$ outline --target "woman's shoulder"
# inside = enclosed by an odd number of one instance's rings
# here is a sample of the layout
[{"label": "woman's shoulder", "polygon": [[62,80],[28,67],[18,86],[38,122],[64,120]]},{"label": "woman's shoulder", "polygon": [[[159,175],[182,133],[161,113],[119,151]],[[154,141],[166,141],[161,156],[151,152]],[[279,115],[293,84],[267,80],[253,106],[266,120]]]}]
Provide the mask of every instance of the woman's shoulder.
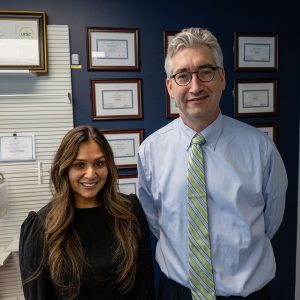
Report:
[{"label": "woman's shoulder", "polygon": [[142,210],[142,208],[139,200],[136,194],[121,194],[123,193],[119,194],[124,198],[130,201],[132,207],[132,211],[136,214],[139,214]]},{"label": "woman's shoulder", "polygon": [[34,211],[30,211],[27,216],[23,222],[21,226],[21,235],[34,235],[38,232],[44,228],[44,224],[46,216],[50,209],[50,204],[46,205],[36,212]]}]

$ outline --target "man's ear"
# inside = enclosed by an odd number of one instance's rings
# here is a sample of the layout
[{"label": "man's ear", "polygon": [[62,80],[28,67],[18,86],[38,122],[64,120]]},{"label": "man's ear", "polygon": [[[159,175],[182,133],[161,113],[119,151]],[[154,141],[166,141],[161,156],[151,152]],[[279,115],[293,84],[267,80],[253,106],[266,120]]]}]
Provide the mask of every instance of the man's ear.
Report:
[{"label": "man's ear", "polygon": [[169,95],[171,99],[175,97],[173,97],[172,82],[172,79],[168,78],[166,80],[166,87],[168,91]]}]

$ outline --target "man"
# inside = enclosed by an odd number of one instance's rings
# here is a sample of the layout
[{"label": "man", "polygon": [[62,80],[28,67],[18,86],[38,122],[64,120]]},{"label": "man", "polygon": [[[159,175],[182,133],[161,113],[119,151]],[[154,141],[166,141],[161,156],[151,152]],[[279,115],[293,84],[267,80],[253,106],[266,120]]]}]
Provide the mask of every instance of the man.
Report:
[{"label": "man", "polygon": [[[269,283],[275,276],[275,259],[270,241],[276,232],[283,218],[287,185],[287,176],[283,162],[274,144],[267,135],[253,127],[223,115],[220,110],[220,99],[225,86],[225,76],[222,51],[215,36],[210,31],[199,28],[188,28],[176,35],[169,45],[165,63],[167,77],[166,84],[170,97],[174,99],[179,109],[179,117],[147,138],[140,147],[138,158],[139,188],[140,199],[152,231],[158,240],[156,248],[156,259],[162,271],[158,291],[158,299],[168,300],[199,299],[269,299]],[[192,181],[188,177],[192,168],[195,176],[200,168],[205,179],[203,192],[194,192],[203,204],[199,205],[195,201],[191,205],[190,186]],[[190,167],[195,136],[201,136],[206,143],[202,146],[196,145],[199,154],[193,154],[204,160],[196,167]],[[202,221],[206,228],[206,241],[196,244],[201,232],[205,232],[191,216],[195,211],[201,211]],[[196,186],[202,180],[194,180]],[[191,232],[198,234],[196,239]]]}]

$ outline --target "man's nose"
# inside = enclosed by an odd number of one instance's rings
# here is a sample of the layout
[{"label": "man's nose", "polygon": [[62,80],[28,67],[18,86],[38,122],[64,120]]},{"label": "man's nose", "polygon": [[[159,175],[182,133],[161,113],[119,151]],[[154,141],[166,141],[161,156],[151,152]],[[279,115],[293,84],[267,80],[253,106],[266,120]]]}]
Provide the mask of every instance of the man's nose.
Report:
[{"label": "man's nose", "polygon": [[196,93],[197,93],[202,90],[203,90],[204,86],[202,81],[198,78],[197,73],[193,73],[192,76],[192,78],[190,84],[190,92],[195,94]]}]

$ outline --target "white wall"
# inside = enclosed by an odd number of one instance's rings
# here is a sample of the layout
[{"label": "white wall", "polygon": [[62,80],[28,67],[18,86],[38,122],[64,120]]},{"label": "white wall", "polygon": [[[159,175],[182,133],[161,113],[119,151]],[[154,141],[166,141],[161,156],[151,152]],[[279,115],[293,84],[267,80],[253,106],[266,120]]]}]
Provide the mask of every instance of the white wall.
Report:
[{"label": "white wall", "polygon": [[47,25],[48,45],[48,60],[49,70],[48,74],[29,76],[14,75],[10,76],[2,74],[0,78],[0,136],[15,133],[33,133],[35,137],[36,160],[32,161],[14,162],[0,162],[0,172],[4,175],[8,188],[8,214],[0,219],[0,256],[5,254],[6,259],[0,267],[0,300],[19,300],[23,298],[18,261],[18,240],[21,224],[30,210],[36,211],[51,200],[51,192],[49,186],[49,173],[51,162],[62,138],[69,129],[73,127],[73,112],[71,98],[71,79],[70,58],[69,27],[64,25]]}]

